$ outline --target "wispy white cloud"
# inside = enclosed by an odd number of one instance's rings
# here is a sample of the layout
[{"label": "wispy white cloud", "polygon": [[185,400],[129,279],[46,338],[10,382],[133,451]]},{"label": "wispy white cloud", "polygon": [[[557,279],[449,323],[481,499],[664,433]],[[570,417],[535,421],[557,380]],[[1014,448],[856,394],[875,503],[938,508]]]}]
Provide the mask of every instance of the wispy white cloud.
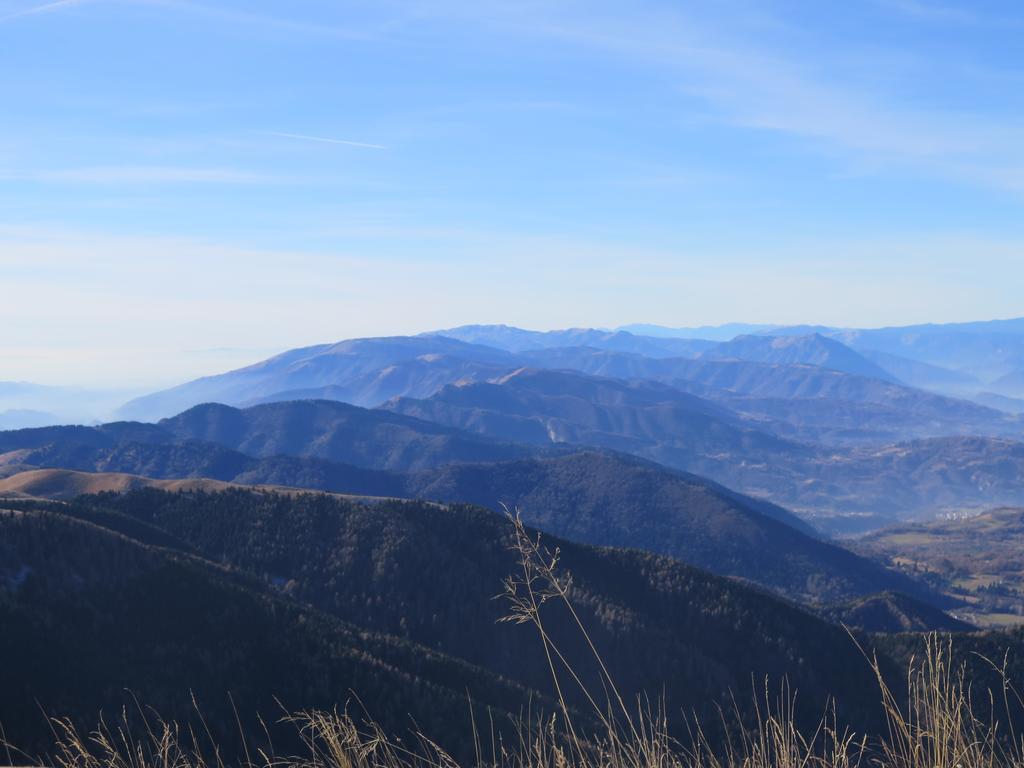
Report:
[{"label": "wispy white cloud", "polygon": [[[740,19],[718,17],[677,6],[669,10],[625,14],[613,9],[583,17],[533,7],[530,17],[503,17],[507,28],[521,35],[546,35],[660,70],[676,80],[680,92],[712,106],[714,119],[731,125],[801,138],[815,151],[827,150],[836,153],[849,168],[881,170],[896,168],[949,178],[976,185],[1015,190],[1024,164],[1024,148],[1019,139],[1024,126],[1024,115],[993,114],[968,108],[961,110],[910,101],[896,84],[896,76],[873,63],[879,56],[878,48],[857,51],[856,42],[837,42],[834,58],[818,44],[812,55],[785,39],[775,39],[763,31],[774,27],[763,20],[748,29]],[[891,0],[908,12],[942,14],[943,7],[923,4],[922,0]],[[858,82],[836,62],[844,57],[858,61],[862,76]],[[811,37],[811,30],[795,30],[795,36]],[[934,65],[921,68],[934,73]]]},{"label": "wispy white cloud", "polygon": [[924,21],[947,24],[981,26],[1019,27],[1024,24],[1024,17],[1011,17],[999,15],[992,15],[976,7],[960,7],[923,0],[875,0],[879,5],[897,13]]},{"label": "wispy white cloud", "polygon": [[[342,25],[328,22],[308,21],[282,15],[268,15],[190,0],[152,0],[153,4],[226,22],[232,24],[276,30],[287,33],[293,33],[311,36],[364,41],[376,38],[373,26],[352,24]],[[282,8],[293,9],[291,5],[281,4]]]},{"label": "wispy white cloud", "polygon": [[0,23],[35,15],[53,12],[83,4],[87,0],[54,0],[54,1],[16,11],[0,16]]},{"label": "wispy white cloud", "polygon": [[380,150],[388,149],[387,146],[376,144],[336,138],[315,136],[309,135],[283,132],[269,131],[268,135],[297,140],[349,146],[361,148]]},{"label": "wispy white cloud", "polygon": [[0,180],[42,183],[101,184],[111,185],[130,184],[175,184],[179,183],[220,184],[249,184],[296,183],[296,179],[250,172],[231,168],[209,167],[151,166],[127,165],[123,166],[102,166],[56,169],[0,170]]},{"label": "wispy white cloud", "polygon": [[910,16],[926,20],[959,23],[975,23],[980,19],[976,14],[966,9],[948,6],[922,0],[876,0],[880,5],[891,10]]},{"label": "wispy white cloud", "polygon": [[[337,24],[298,20],[284,16],[272,16],[190,0],[117,0],[120,5],[151,6],[215,19],[232,24],[263,28],[305,35],[364,41],[375,38],[374,26],[369,25],[360,26],[354,25],[346,26]],[[35,15],[59,11],[82,5],[97,3],[101,0],[53,0],[48,2],[32,6],[0,16],[0,23]]]}]

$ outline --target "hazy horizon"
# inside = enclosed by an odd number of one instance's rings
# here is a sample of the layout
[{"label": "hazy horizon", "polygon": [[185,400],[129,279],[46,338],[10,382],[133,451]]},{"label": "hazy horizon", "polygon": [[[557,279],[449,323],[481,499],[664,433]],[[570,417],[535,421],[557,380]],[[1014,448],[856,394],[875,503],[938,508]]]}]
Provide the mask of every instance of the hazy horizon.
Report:
[{"label": "hazy horizon", "polygon": [[[109,392],[127,397],[142,394],[156,388],[169,387],[194,379],[224,373],[254,364],[290,350],[330,344],[351,339],[397,336],[414,336],[462,326],[447,326],[416,329],[393,333],[375,333],[340,336],[284,345],[279,347],[247,348],[232,347],[167,350],[163,375],[129,377],[105,378],[101,371],[97,377],[67,378],[58,370],[54,372],[54,378],[1,377],[0,384],[8,383]],[[747,333],[758,334],[756,329],[747,330],[745,326],[759,326],[765,329],[830,327],[840,329],[875,330],[905,326],[836,325],[808,322],[791,325],[786,323],[730,321],[716,324],[670,325],[642,322],[629,322],[618,325],[594,325],[572,324],[560,327],[541,327],[500,322],[494,323],[467,323],[463,326],[504,326],[539,333],[578,329],[590,329],[610,332],[623,331],[637,335],[647,335],[647,328],[667,331],[693,331],[727,329],[729,333],[708,334],[688,333],[683,337],[722,341]],[[127,354],[120,350],[106,348],[98,354],[96,347],[79,351],[78,360],[86,363],[106,354],[111,361]],[[979,322],[997,322],[1022,319],[1015,317],[972,318],[967,320],[936,321],[908,324],[937,326]],[[5,359],[12,370],[17,369],[17,355]],[[737,326],[739,330],[731,331],[731,326]],[[46,370],[45,366],[39,365],[38,370]]]},{"label": "hazy horizon", "polygon": [[0,380],[151,385],[233,367],[283,349],[348,337],[400,334],[471,323],[507,323],[524,327],[615,326],[637,321],[673,326],[750,322],[883,326],[1024,316],[1024,151],[1019,138],[1024,109],[1024,66],[1018,39],[1024,16],[1014,2],[978,2],[966,7],[906,0],[865,0],[851,4],[702,3],[461,3],[444,0],[392,0],[374,4],[213,0],[0,0],[0,86],[6,113],[0,132],[0,264],[3,286]]}]

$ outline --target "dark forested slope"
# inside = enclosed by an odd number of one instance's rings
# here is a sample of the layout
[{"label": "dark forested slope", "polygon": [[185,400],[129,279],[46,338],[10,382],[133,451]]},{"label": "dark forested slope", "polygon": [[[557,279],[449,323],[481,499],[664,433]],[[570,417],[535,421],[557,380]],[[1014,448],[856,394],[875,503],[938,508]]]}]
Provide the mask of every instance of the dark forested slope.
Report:
[{"label": "dark forested slope", "polygon": [[0,511],[0,720],[7,741],[36,754],[52,742],[47,716],[69,716],[85,729],[93,727],[102,712],[115,717],[123,706],[134,707],[133,698],[169,718],[195,722],[193,697],[212,733],[230,756],[242,734],[262,744],[257,714],[273,725],[286,709],[343,706],[357,694],[370,713],[396,732],[408,731],[413,718],[442,737],[463,739],[469,724],[465,691],[473,690],[474,700],[515,713],[530,700],[527,692],[480,669],[402,640],[358,628],[268,590],[266,583],[184,553],[192,549],[180,539],[143,522],[108,516],[93,523],[71,518],[56,507],[51,511]]}]

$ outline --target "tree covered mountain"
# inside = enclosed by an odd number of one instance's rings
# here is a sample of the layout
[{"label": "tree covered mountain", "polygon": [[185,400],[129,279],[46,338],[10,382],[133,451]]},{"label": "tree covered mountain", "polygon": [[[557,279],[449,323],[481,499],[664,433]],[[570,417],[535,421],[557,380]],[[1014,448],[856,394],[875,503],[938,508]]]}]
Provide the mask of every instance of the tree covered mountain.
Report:
[{"label": "tree covered mountain", "polygon": [[418,498],[479,504],[491,509],[518,508],[526,522],[551,533],[589,544],[638,548],[670,556],[721,575],[739,577],[796,599],[818,603],[891,589],[924,595],[921,584],[822,540],[801,521],[779,507],[735,493],[706,480],[626,456],[587,451],[556,457],[539,457],[509,462],[451,465],[433,470],[405,473],[376,471],[318,460],[283,456],[256,459],[210,444],[191,443],[183,446],[130,445],[115,449],[84,449],[61,457],[59,448],[22,454],[22,461],[45,465],[62,464],[86,472],[123,473],[103,476],[71,474],[61,470],[22,473],[0,482],[0,492],[67,498],[89,488],[123,490],[145,485],[137,475],[159,478],[204,478],[226,482],[308,488],[360,496]]},{"label": "tree covered mountain", "polygon": [[181,539],[125,517],[110,527],[67,514],[63,507],[40,508],[0,511],[0,659],[0,720],[6,741],[37,756],[52,746],[53,730],[46,717],[69,717],[84,729],[92,728],[101,712],[112,718],[123,708],[148,707],[197,728],[208,728],[229,759],[240,752],[240,737],[264,745],[260,716],[284,749],[295,740],[293,730],[276,724],[283,713],[309,707],[341,707],[356,700],[397,734],[407,732],[414,721],[446,738],[460,738],[471,725],[466,690],[472,690],[476,703],[514,714],[537,696],[489,672],[416,644],[358,627],[291,599],[260,579],[200,557]]},{"label": "tree covered mountain", "polygon": [[[134,538],[169,537],[188,550],[255,579],[288,599],[375,632],[382,632],[463,660],[529,688],[551,692],[550,672],[533,628],[497,623],[510,608],[495,598],[503,579],[519,567],[510,524],[497,514],[472,506],[384,501],[368,505],[319,494],[285,495],[245,491],[173,493],[144,490],[82,498],[52,510]],[[753,680],[786,678],[801,692],[803,716],[816,717],[829,693],[847,693],[844,715],[864,721],[874,711],[870,671],[846,633],[798,607],[763,592],[650,553],[584,546],[546,535],[546,547],[559,550],[559,572],[572,583],[571,602],[628,701],[641,691],[666,692],[668,712],[696,711],[708,718],[731,691],[746,696]],[[549,635],[592,689],[600,691],[597,666],[565,606],[552,602],[543,609]],[[585,703],[579,692],[566,689],[574,702]]]}]

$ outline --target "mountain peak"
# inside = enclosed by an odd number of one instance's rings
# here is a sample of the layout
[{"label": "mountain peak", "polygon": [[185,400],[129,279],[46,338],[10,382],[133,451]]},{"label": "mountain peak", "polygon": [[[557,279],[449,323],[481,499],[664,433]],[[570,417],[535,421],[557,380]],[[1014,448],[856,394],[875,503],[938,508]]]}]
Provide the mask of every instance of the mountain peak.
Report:
[{"label": "mountain peak", "polygon": [[841,342],[815,331],[809,334],[773,336],[743,335],[717,345],[701,353],[700,359],[725,360],[733,359],[776,364],[789,364],[812,365],[893,383],[899,383],[897,379],[881,367]]}]

